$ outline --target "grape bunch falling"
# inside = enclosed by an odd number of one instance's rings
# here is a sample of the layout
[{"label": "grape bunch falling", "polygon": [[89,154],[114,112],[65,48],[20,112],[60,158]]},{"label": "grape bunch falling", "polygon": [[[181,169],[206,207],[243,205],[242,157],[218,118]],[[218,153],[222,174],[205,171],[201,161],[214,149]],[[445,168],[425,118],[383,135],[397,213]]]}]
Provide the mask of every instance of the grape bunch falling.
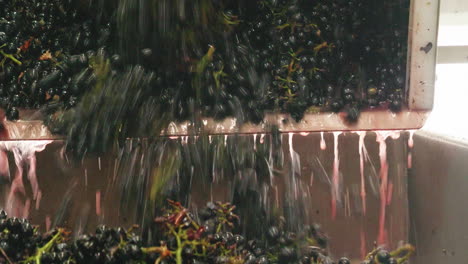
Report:
[{"label": "grape bunch falling", "polygon": [[[118,138],[125,138],[137,132],[154,135],[170,121],[196,121],[205,116],[218,120],[234,116],[240,125],[245,122],[262,123],[266,112],[287,112],[298,122],[306,113],[327,112],[343,112],[349,124],[357,121],[361,110],[371,108],[389,109],[395,112],[400,111],[405,103],[407,38],[408,34],[409,0],[383,1],[360,0],[340,1],[277,0],[233,1],[196,0],[191,2],[160,0],[141,1],[121,0],[41,0],[25,1],[1,0],[0,23],[0,104],[6,111],[8,120],[20,119],[18,108],[40,108],[51,131],[73,137],[78,133],[84,137],[79,144],[91,151],[93,142],[109,140],[105,145],[110,145]],[[103,138],[97,139],[96,130],[109,133]]]},{"label": "grape bunch falling", "polygon": [[[142,264],[148,263],[165,264],[305,264],[334,263],[327,251],[327,237],[318,225],[307,226],[301,233],[289,232],[280,225],[271,225],[264,239],[246,239],[243,235],[232,233],[238,225],[239,216],[235,214],[235,206],[228,203],[209,203],[195,215],[178,202],[170,201],[162,215],[154,219],[155,229],[153,240],[158,242],[153,244],[144,241],[136,233],[137,225],[128,229],[120,227],[113,228],[102,225],[98,226],[93,234],[81,234],[76,240],[71,239],[71,233],[63,228],[56,228],[43,234],[26,219],[8,218],[4,211],[0,211],[0,263],[51,264]],[[381,247],[377,247],[366,256],[362,264],[393,264],[406,262],[414,251],[412,245],[405,245],[391,252]],[[338,259],[338,264],[351,264],[350,260],[345,257]]]}]

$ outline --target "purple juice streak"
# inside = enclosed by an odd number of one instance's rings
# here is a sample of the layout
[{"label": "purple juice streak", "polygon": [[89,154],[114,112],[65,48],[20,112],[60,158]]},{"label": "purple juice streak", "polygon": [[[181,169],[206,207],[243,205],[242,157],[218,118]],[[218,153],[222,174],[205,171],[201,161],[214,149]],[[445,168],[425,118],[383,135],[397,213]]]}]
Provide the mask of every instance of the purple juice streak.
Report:
[{"label": "purple juice streak", "polygon": [[46,232],[48,232],[50,230],[51,226],[51,219],[50,215],[46,215],[45,220]]},{"label": "purple juice streak", "polygon": [[5,178],[10,179],[10,172],[8,158],[7,154],[5,151],[1,150],[0,153],[0,176]]},{"label": "purple juice streak", "polygon": [[390,180],[389,182],[388,191],[386,200],[387,204],[387,206],[391,204],[393,193],[393,188],[394,186],[392,182]]},{"label": "purple juice streak", "polygon": [[298,199],[298,188],[296,176],[297,173],[300,174],[300,160],[299,156],[294,150],[293,145],[293,141],[294,133],[288,133],[289,152],[290,152],[291,159],[292,179],[292,183],[294,190],[294,195],[295,199]]},{"label": "purple juice streak", "polygon": [[99,216],[101,215],[101,191],[99,190],[97,191],[96,192],[96,215]]},{"label": "purple juice streak", "polygon": [[407,165],[408,169],[411,169],[412,167],[412,153],[410,152],[409,151],[408,156]]},{"label": "purple juice streak", "polygon": [[366,243],[366,234],[363,226],[361,226],[360,235],[360,247],[361,259],[363,259],[365,258],[367,254]]},{"label": "purple juice streak", "polygon": [[408,145],[411,150],[414,146],[414,141],[413,136],[414,138],[414,134],[416,131],[414,130],[409,130],[409,134]]},{"label": "purple juice streak", "polygon": [[361,186],[360,193],[362,204],[363,215],[366,215],[367,208],[366,203],[366,189],[365,185],[364,164],[364,147],[365,149],[364,140],[366,135],[366,131],[360,131],[358,132],[357,132],[359,136],[359,150],[360,164],[360,168]]},{"label": "purple juice streak", "polygon": [[379,228],[377,241],[379,245],[386,244],[387,240],[387,231],[385,226],[386,212],[387,202],[389,189],[388,176],[387,150],[386,139],[390,136],[394,139],[398,139],[400,135],[400,131],[376,131],[377,138],[376,140],[379,144],[379,154],[381,167],[379,173],[381,182],[380,187],[380,203],[379,224]]},{"label": "purple juice streak", "polygon": [[412,153],[411,151],[414,147],[414,141],[413,137],[416,130],[409,130],[409,133],[408,146],[410,149],[410,151],[408,151],[408,158],[407,165],[408,169],[411,169],[412,167]]},{"label": "purple juice streak", "polygon": [[17,159],[15,154],[15,159],[16,169],[15,176],[11,184],[9,193],[7,197],[6,204],[6,212],[10,215],[15,216],[19,216],[19,212],[23,210],[22,209],[23,205],[19,204],[21,203],[17,197],[16,193],[19,193],[25,196],[25,192],[24,185],[22,177],[23,173],[22,162],[18,159]]},{"label": "purple juice streak", "polygon": [[40,208],[40,202],[42,198],[42,193],[43,192],[39,191],[37,197],[35,207],[36,210],[39,210]]},{"label": "purple juice streak", "polygon": [[25,219],[27,219],[29,216],[30,208],[31,204],[31,200],[29,199],[27,199],[25,203],[25,205],[23,209],[23,212],[21,217]]},{"label": "purple juice streak", "polygon": [[[29,167],[28,176],[28,180],[30,181],[33,193],[33,199],[36,200],[38,196],[39,191],[39,186],[38,181],[36,175],[36,166],[31,166]],[[36,164],[36,156],[34,155],[32,155],[28,157],[29,164]]]},{"label": "purple juice streak", "polygon": [[340,190],[339,169],[339,154],[338,141],[339,135],[343,132],[333,132],[334,140],[334,152],[333,173],[332,177],[331,196],[331,216],[333,220],[336,219],[337,204],[340,200]]}]

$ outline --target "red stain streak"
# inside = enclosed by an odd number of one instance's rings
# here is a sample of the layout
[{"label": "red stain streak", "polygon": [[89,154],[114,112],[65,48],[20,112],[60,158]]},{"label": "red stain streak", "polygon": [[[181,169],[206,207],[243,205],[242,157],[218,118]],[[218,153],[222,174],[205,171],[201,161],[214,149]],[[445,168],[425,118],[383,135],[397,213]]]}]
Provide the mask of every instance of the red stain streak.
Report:
[{"label": "red stain streak", "polygon": [[46,231],[47,233],[50,229],[51,225],[51,219],[49,215],[47,215],[45,219]]},{"label": "red stain streak", "polygon": [[394,185],[393,184],[391,181],[388,186],[387,200],[387,205],[390,205],[392,200],[393,190]]},{"label": "red stain streak", "polygon": [[102,192],[98,191],[96,193],[96,215],[99,216],[101,215],[101,193]]}]

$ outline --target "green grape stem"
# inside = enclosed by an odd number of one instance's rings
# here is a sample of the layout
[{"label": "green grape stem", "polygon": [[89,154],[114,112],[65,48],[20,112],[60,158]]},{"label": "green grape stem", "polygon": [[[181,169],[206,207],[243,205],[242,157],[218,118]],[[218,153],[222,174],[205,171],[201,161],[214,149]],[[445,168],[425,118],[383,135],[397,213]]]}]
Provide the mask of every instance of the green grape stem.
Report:
[{"label": "green grape stem", "polygon": [[36,254],[33,256],[32,256],[23,262],[26,263],[30,263],[32,262],[36,264],[41,264],[41,262],[40,260],[42,255],[45,253],[49,252],[56,243],[62,239],[62,234],[63,236],[64,230],[62,229],[58,229],[56,234],[52,237],[50,241],[46,243],[43,247],[37,249]]},{"label": "green grape stem", "polygon": [[11,60],[15,63],[19,65],[22,65],[22,62],[15,58],[13,55],[5,53],[1,48],[0,50],[0,54],[4,56],[4,57],[9,59]]}]

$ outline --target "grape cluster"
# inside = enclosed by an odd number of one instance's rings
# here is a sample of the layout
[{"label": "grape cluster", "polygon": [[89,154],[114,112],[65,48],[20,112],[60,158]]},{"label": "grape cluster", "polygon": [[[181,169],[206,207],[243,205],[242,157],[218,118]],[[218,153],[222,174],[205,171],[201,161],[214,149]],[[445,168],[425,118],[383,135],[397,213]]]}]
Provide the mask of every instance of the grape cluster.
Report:
[{"label": "grape cluster", "polygon": [[[15,217],[11,218],[7,218],[6,212],[2,210],[0,213],[0,248],[3,252],[11,258],[9,259],[16,261],[21,260],[24,255],[28,255],[34,252],[36,243],[41,243],[41,238],[37,234],[34,227],[27,221],[23,219],[19,219]],[[4,256],[0,255],[0,260],[5,261]]]},{"label": "grape cluster", "polygon": [[[106,264],[143,263],[178,264],[188,263],[195,264],[288,264],[333,263],[327,252],[327,238],[318,225],[307,226],[300,232],[296,233],[287,231],[279,225],[272,225],[263,239],[247,239],[243,236],[232,232],[239,223],[239,217],[234,213],[235,207],[228,203],[210,203],[195,214],[191,213],[178,202],[169,201],[169,206],[162,215],[154,220],[157,226],[152,241],[159,241],[157,246],[142,241],[133,231],[136,226],[129,229],[107,227],[103,225],[98,226],[94,234],[86,234],[79,236],[76,240],[72,240],[69,232],[61,228],[42,234],[25,219],[7,218],[5,211],[0,212],[0,263],[85,264]],[[362,264],[392,264],[405,262],[414,250],[409,244],[391,252],[379,247],[368,254]],[[341,258],[337,264],[350,264],[348,258]]]},{"label": "grape cluster", "polygon": [[38,108],[46,104],[62,103],[66,108],[73,107],[82,95],[88,88],[93,86],[92,71],[89,66],[89,60],[95,55],[98,48],[108,45],[111,35],[111,26],[108,21],[101,20],[99,24],[95,19],[80,12],[73,1],[49,0],[17,1],[9,0],[2,0],[0,14],[0,106],[6,109],[6,116],[13,121],[19,117],[18,108]]}]

